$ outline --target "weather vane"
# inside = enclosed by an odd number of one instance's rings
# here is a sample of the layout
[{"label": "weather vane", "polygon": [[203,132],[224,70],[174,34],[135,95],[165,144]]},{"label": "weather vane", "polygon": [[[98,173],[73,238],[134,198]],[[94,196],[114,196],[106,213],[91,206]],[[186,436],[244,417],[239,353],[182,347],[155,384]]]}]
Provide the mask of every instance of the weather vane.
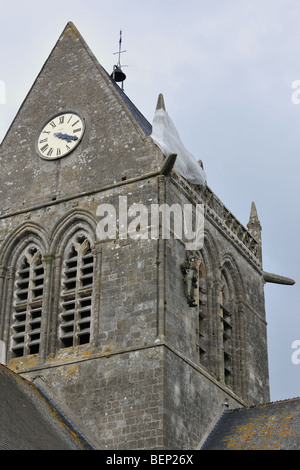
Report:
[{"label": "weather vane", "polygon": [[121,61],[121,54],[127,52],[126,50],[122,51],[122,30],[120,30],[119,49],[120,50],[112,55],[114,55],[118,54],[119,59],[117,65],[114,65],[113,70],[111,76],[115,82],[121,82],[122,84],[122,90],[124,89],[123,84],[126,78],[126,76],[122,70]]}]

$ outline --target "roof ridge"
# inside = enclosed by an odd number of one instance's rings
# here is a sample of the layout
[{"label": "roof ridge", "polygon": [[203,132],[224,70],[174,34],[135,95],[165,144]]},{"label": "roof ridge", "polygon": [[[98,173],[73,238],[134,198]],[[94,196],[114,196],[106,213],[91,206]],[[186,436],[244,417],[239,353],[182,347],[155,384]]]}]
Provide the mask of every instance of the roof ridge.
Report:
[{"label": "roof ridge", "polygon": [[0,364],[0,373],[8,374],[9,380],[20,392],[25,399],[33,405],[35,409],[39,411],[44,417],[50,426],[56,429],[60,428],[60,432],[64,434],[67,439],[78,449],[87,450],[96,450],[96,448],[91,442],[76,426],[71,420],[44,390],[41,386],[32,382],[21,375],[15,372],[4,364]]},{"label": "roof ridge", "polygon": [[290,401],[299,400],[300,400],[300,397],[295,397],[291,398],[281,399],[278,400],[265,402],[242,407],[228,409],[224,412],[227,413],[238,411],[242,411],[246,409],[249,409],[262,407],[278,403],[282,403]]},{"label": "roof ridge", "polygon": [[32,384],[40,394],[49,405],[50,406],[55,409],[55,410],[60,417],[63,424],[66,425],[66,429],[69,435],[70,433],[73,439],[76,434],[78,436],[78,440],[82,446],[86,450],[96,450],[96,448],[78,428],[71,420],[54,401],[43,389],[39,384]]},{"label": "roof ridge", "polygon": [[101,64],[77,28],[72,21],[69,21],[64,28],[62,32],[49,53],[40,70],[24,98],[15,115],[3,138],[0,142],[0,148],[6,139],[16,119],[24,105],[27,99],[30,95],[53,53],[58,46],[60,41],[68,34],[68,32],[79,40],[89,56],[93,63],[107,83],[112,89],[118,101],[123,105],[126,104],[124,109],[128,117],[138,132],[144,137],[149,137],[152,132],[152,126],[149,122],[116,83],[110,76]]},{"label": "roof ridge", "polygon": [[223,420],[224,420],[228,410],[223,410],[222,414],[216,422],[211,431],[208,435],[200,448],[200,450],[206,450],[206,448],[209,448],[209,444],[210,442],[214,437],[218,431],[218,427]]},{"label": "roof ridge", "polygon": [[76,27],[73,22],[69,21],[65,27],[60,37],[55,46],[55,48],[57,44],[62,38],[66,33],[68,28],[70,28],[72,33],[79,39],[101,74],[104,76],[113,87],[113,89],[117,92],[116,96],[122,100],[122,103],[126,105],[127,114],[131,120],[135,125],[138,124],[138,130],[142,129],[144,134],[148,137],[152,132],[152,127],[151,123],[147,120],[141,112],[134,104],[125,93],[117,84],[101,64],[79,31]]}]

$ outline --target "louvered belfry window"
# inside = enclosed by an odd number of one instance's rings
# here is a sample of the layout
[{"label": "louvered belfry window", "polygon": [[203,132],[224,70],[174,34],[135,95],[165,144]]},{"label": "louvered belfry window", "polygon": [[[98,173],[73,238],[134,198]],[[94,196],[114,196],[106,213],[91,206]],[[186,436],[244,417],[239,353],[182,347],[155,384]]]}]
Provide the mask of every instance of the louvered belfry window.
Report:
[{"label": "louvered belfry window", "polygon": [[61,311],[60,316],[60,329],[59,336],[61,348],[65,348],[85,344],[90,342],[91,326],[92,298],[93,285],[94,265],[93,256],[90,243],[85,235],[77,235],[68,246],[66,252],[63,268],[62,279]]},{"label": "louvered belfry window", "polygon": [[41,330],[41,322],[43,302],[44,284],[44,267],[42,257],[38,248],[33,245],[29,245],[21,257],[21,260],[16,269],[15,284],[13,306],[13,320],[12,325],[11,348],[13,357],[19,357],[39,353]]}]

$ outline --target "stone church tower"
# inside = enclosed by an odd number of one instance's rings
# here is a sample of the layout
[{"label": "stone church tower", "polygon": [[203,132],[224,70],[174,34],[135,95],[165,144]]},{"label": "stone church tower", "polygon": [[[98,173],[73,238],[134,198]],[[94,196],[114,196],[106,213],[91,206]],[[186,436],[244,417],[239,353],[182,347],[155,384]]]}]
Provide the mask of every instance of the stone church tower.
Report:
[{"label": "stone church tower", "polygon": [[[267,345],[264,299],[264,282],[285,282],[262,271],[260,224],[253,204],[248,228],[244,227],[205,184],[192,184],[177,171],[171,156],[165,155],[151,137],[152,127],[115,82],[100,65],[72,23],[68,23],[17,114],[0,147],[1,172],[0,261],[0,340],[2,361],[11,369],[41,386],[99,449],[196,449],[225,406],[238,407],[269,401]],[[105,239],[99,237],[99,208],[116,208],[116,222],[125,221],[126,209],[135,204],[205,205],[204,245],[193,253],[198,278],[195,290],[195,307],[190,307],[185,296],[183,274],[180,267],[190,254],[180,238],[126,237],[120,222],[116,233]],[[158,108],[164,108],[160,97]]]}]

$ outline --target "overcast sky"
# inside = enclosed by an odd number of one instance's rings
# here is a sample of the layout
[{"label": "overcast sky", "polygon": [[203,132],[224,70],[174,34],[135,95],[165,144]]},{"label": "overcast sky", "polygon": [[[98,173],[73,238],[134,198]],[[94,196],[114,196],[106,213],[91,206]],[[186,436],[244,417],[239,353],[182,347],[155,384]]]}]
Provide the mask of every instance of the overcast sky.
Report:
[{"label": "overcast sky", "polygon": [[112,54],[118,51],[119,31],[123,31],[123,49],[127,51],[121,57],[126,75],[125,92],[151,123],[153,118],[158,94],[163,93],[167,110],[175,125],[185,146],[197,159],[203,160],[209,186],[241,222],[246,225],[249,219],[251,202],[255,201],[263,231],[263,264],[266,271],[290,277],[296,280],[295,286],[266,284],[265,291],[268,328],[271,401],[300,396],[300,364],[292,363],[292,343],[300,338],[300,267],[299,246],[300,226],[299,213],[300,191],[300,104],[292,103],[293,83],[300,79],[300,0],[113,0],[55,0],[45,3],[35,0],[0,0],[0,142],[43,65],[68,21],[72,21],[78,29],[103,67],[110,73],[117,57]]}]

